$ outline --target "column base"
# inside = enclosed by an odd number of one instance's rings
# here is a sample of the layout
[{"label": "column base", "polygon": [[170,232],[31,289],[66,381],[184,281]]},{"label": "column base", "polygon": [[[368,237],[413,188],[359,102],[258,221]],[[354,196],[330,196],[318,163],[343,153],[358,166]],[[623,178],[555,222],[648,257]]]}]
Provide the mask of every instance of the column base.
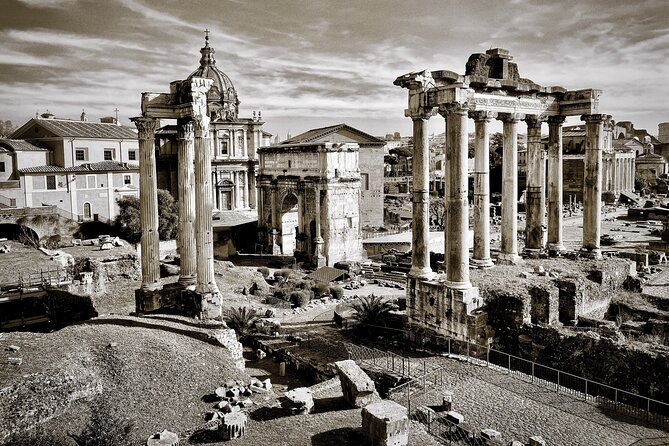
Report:
[{"label": "column base", "polygon": [[518,254],[514,253],[500,253],[497,258],[497,265],[517,265],[523,263],[522,258]]},{"label": "column base", "polygon": [[163,287],[162,281],[158,280],[157,282],[153,283],[142,283],[140,289],[141,291],[146,292],[152,292],[161,290]]},{"label": "column base", "polygon": [[466,290],[471,289],[473,288],[471,282],[467,281],[468,282],[458,282],[446,280],[443,284],[448,288],[454,290]]},{"label": "column base", "polygon": [[315,257],[314,262],[317,268],[320,268],[326,266],[327,262],[327,261],[326,257],[325,257],[321,255]]},{"label": "column base", "polygon": [[526,256],[534,259],[541,258],[541,256],[546,254],[546,253],[545,249],[541,248],[525,248],[523,253]]},{"label": "column base", "polygon": [[483,259],[474,259],[474,258],[470,260],[470,265],[476,268],[483,269],[492,268],[495,264],[491,258]]},{"label": "column base", "polygon": [[561,243],[549,243],[548,246],[548,251],[551,252],[562,252],[566,251],[566,250],[565,246]]},{"label": "column base", "polygon": [[217,292],[209,292],[203,293],[199,292],[195,292],[195,294],[199,300],[199,311],[198,315],[202,320],[220,318],[222,315],[222,297],[220,293],[216,291]]},{"label": "column base", "polygon": [[270,250],[271,255],[276,256],[280,256],[281,254],[281,248],[276,244],[272,244]]},{"label": "column base", "polygon": [[599,260],[603,259],[602,253],[600,248],[592,248],[582,247],[580,251],[580,255],[583,257],[591,259]]},{"label": "column base", "polygon": [[418,279],[431,280],[436,278],[437,274],[433,272],[430,267],[425,267],[421,268],[412,266],[408,274],[410,277]]},{"label": "column base", "polygon": [[196,276],[192,275],[188,275],[190,276],[180,276],[178,283],[188,290],[193,291],[195,290],[196,282]]},{"label": "column base", "polygon": [[455,300],[464,303],[466,314],[471,314],[475,310],[483,305],[483,300],[480,298],[479,287],[472,287],[470,283],[468,288],[458,288],[451,286],[447,281],[446,286],[448,295],[452,296]]}]

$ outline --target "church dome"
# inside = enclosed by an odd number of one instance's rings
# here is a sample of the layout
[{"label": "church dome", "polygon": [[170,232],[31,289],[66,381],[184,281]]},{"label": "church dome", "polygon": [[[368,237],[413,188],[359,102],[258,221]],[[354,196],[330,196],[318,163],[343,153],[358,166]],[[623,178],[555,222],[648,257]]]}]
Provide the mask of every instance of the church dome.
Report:
[{"label": "church dome", "polygon": [[239,102],[235,88],[229,77],[222,71],[216,67],[216,62],[214,56],[215,50],[209,46],[209,35],[207,30],[205,36],[205,45],[200,51],[201,55],[200,66],[187,77],[189,81],[194,77],[207,78],[213,80],[213,84],[208,94],[208,103],[214,119],[234,120],[237,119]]}]

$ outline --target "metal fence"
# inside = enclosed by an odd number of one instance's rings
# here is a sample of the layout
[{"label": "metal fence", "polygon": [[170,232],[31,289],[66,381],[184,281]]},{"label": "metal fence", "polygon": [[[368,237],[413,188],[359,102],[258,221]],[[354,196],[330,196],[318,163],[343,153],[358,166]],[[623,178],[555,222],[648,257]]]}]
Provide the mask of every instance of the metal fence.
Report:
[{"label": "metal fence", "polygon": [[[444,343],[445,353],[449,356],[457,355],[471,363],[498,371],[532,384],[553,390],[557,393],[567,394],[607,410],[645,421],[669,429],[669,404],[629,392],[556,369],[465,340],[447,339]],[[437,365],[429,364],[424,360],[403,357],[393,353],[348,343],[344,343],[350,358],[362,364],[383,368],[410,380],[390,390],[390,395],[406,395],[406,403],[409,410],[416,405],[412,400],[430,388],[436,388],[444,383],[444,370]]]}]

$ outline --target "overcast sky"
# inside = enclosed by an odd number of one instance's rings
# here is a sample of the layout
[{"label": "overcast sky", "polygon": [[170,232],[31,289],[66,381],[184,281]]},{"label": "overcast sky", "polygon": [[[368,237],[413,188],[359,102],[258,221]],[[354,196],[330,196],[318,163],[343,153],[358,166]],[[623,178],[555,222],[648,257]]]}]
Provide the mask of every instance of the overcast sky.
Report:
[{"label": "overcast sky", "polygon": [[[411,121],[403,116],[407,92],[391,84],[396,77],[409,71],[447,69],[463,73],[468,55],[495,47],[509,49],[522,76],[543,85],[561,85],[570,89],[589,88],[604,89],[599,111],[613,115],[615,121],[629,120],[656,135],[658,122],[669,121],[669,0],[484,1],[474,0],[264,0],[0,0],[0,119],[11,119],[16,126],[47,109],[58,117],[77,118],[84,108],[90,120],[112,115],[116,107],[123,122],[139,113],[140,93],[169,91],[169,81],[186,78],[198,65],[204,29],[209,28],[218,66],[231,77],[241,101],[241,115],[248,118],[254,110],[262,110],[266,130],[284,137],[288,129],[294,135],[309,128],[345,122],[375,135],[397,131],[410,135]],[[442,131],[443,121],[438,116],[431,120],[432,131]]]}]

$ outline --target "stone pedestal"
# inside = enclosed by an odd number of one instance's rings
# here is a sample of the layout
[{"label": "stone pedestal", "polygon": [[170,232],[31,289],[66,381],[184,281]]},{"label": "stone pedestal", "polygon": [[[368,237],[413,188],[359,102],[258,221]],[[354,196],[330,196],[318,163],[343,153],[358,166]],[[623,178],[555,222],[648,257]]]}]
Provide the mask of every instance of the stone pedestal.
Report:
[{"label": "stone pedestal", "polygon": [[347,360],[343,361],[339,361],[334,364],[337,370],[340,380],[344,398],[351,406],[359,408],[364,407],[374,402],[378,397],[375,390],[375,382],[352,360]]},{"label": "stone pedestal", "polygon": [[380,402],[368,405],[362,411],[362,433],[365,444],[373,446],[404,446],[409,444],[409,421],[406,408],[390,400],[385,400]]},{"label": "stone pedestal", "polygon": [[227,441],[242,437],[245,433],[247,417],[243,412],[232,412],[224,415],[218,428],[219,438]]}]

